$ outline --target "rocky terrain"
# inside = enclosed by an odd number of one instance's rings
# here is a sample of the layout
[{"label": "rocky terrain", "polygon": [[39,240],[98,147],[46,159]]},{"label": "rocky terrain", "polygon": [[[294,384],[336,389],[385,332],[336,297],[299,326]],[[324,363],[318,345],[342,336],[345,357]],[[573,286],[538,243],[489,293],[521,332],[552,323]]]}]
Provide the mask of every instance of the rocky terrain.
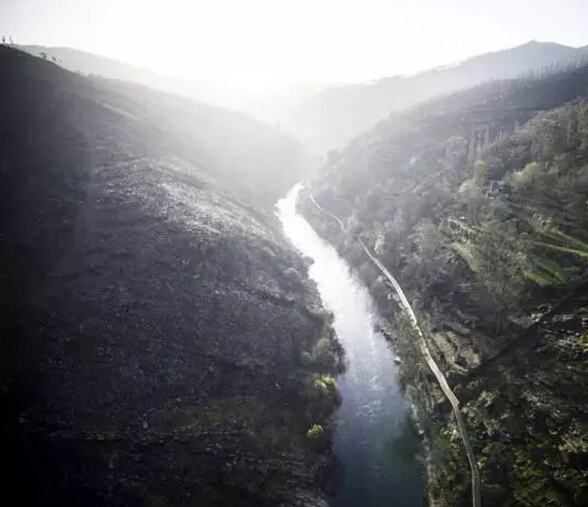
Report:
[{"label": "rocky terrain", "polygon": [[[120,505],[155,506],[322,505],[320,488],[330,465],[329,444],[331,417],[339,399],[332,378],[342,367],[342,354],[303,261],[281,235],[277,221],[258,204],[269,205],[297,176],[293,164],[300,152],[296,142],[248,118],[128,84],[89,79],[10,48],[0,46],[0,201],[1,231],[2,440],[9,443],[23,486],[12,485],[20,502],[32,505]],[[289,175],[282,179],[268,178],[268,170]]]},{"label": "rocky terrain", "polygon": [[[355,238],[362,238],[400,282],[417,312],[429,346],[459,399],[481,473],[483,505],[516,506],[547,505],[578,506],[586,504],[588,487],[588,416],[584,393],[588,384],[588,323],[586,305],[588,242],[588,67],[539,78],[495,82],[422,104],[393,115],[328,159],[319,176],[309,184],[300,208],[319,233],[336,246],[369,286],[385,318],[394,325],[389,333],[401,359],[400,371],[429,452],[429,496],[431,505],[470,505],[468,467],[452,413],[424,362],[386,282],[363,253]],[[329,212],[337,216],[350,234],[343,234],[338,223],[317,209],[310,196]]]}]

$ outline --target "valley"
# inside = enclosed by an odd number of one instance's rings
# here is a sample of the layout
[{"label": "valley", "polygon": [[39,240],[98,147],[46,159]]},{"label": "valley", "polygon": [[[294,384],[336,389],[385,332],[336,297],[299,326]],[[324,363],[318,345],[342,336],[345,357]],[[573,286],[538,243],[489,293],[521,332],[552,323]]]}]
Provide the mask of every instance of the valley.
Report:
[{"label": "valley", "polygon": [[292,110],[279,129],[250,116],[163,91],[154,74],[75,50],[59,52],[88,66],[88,76],[6,44],[0,45],[0,235],[2,436],[28,486],[10,485],[17,497],[30,505],[338,507],[430,506],[579,507],[588,503],[588,195],[588,72],[586,48],[534,42],[478,56],[451,67],[322,90]]},{"label": "valley", "polygon": [[[367,284],[383,315],[395,324],[392,339],[405,367],[399,369],[425,433],[425,444],[431,457],[428,492],[432,505],[470,505],[469,475],[455,420],[416,344],[417,340],[390,293],[391,289],[359,245],[365,243],[398,279],[414,308],[429,346],[459,400],[480,470],[483,503],[494,505],[582,505],[586,499],[585,438],[586,405],[581,394],[586,381],[585,316],[586,153],[588,73],[585,67],[544,78],[498,82],[429,102],[394,116],[358,138],[323,167],[322,173],[311,182],[301,203],[301,211],[321,236],[331,242]],[[316,201],[328,215],[316,208]]]}]

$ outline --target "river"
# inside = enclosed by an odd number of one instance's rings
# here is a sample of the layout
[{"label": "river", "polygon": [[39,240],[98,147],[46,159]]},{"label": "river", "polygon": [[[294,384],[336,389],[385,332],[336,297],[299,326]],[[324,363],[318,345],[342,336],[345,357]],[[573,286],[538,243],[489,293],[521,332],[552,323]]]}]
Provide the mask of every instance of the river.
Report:
[{"label": "river", "polygon": [[375,330],[376,312],[374,302],[364,285],[352,274],[349,266],[328,243],[321,239],[306,220],[296,212],[296,203],[300,185],[296,185],[286,197],[278,202],[278,214],[286,235],[300,251],[314,261],[308,273],[316,283],[324,306],[334,313],[334,329],[346,352],[347,371],[337,379],[343,402],[336,413],[337,429],[334,437],[333,450],[342,469],[334,493],[329,499],[330,507],[422,507],[425,503],[424,468],[416,457],[419,450],[419,440],[409,423],[407,406],[401,394],[393,353],[383,335]]}]

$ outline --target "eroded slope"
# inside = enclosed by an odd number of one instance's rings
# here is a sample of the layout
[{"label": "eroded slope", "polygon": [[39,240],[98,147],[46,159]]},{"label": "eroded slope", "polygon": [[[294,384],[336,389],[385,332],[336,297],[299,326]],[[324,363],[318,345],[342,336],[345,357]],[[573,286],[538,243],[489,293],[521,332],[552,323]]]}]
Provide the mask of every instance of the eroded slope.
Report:
[{"label": "eroded slope", "polygon": [[[19,499],[41,505],[319,505],[321,478],[328,466],[328,434],[337,396],[329,376],[341,369],[341,353],[314,287],[306,276],[307,266],[284,240],[273,216],[237,201],[236,190],[226,194],[212,164],[197,165],[198,143],[189,151],[173,150],[185,142],[159,131],[149,104],[50,64],[0,46],[0,142],[2,241],[2,387],[4,440],[11,442],[28,489],[18,491]],[[324,431],[307,435],[313,425],[321,425]]]}]

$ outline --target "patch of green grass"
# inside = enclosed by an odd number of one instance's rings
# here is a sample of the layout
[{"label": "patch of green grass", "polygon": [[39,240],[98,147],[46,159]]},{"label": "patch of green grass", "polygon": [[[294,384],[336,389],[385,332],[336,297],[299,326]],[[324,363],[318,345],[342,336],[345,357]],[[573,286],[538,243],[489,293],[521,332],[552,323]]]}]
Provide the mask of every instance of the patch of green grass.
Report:
[{"label": "patch of green grass", "polygon": [[471,247],[469,243],[454,242],[450,245],[451,249],[455,251],[468,265],[471,271],[475,273],[477,272],[477,269],[474,256],[471,250]]},{"label": "patch of green grass", "polygon": [[322,426],[323,425],[315,424],[308,430],[307,435],[307,437],[313,439],[317,439],[321,437],[324,433],[324,430]]}]

